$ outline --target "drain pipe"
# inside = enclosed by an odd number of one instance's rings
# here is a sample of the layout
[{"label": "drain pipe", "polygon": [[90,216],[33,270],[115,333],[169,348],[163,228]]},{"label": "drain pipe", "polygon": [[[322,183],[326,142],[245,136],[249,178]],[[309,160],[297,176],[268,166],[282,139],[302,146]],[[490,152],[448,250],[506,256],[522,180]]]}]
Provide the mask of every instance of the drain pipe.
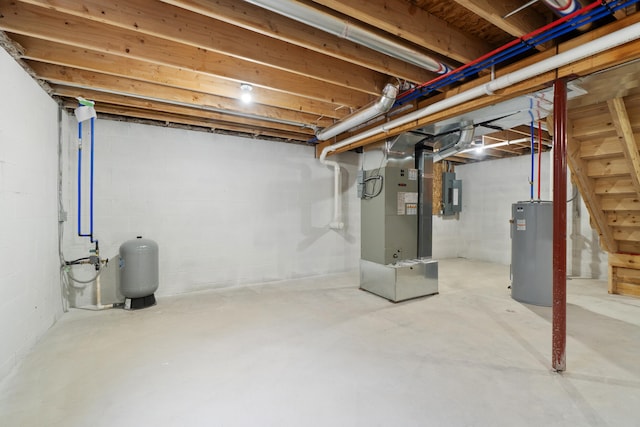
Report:
[{"label": "drain pipe", "polygon": [[487,83],[450,97],[378,126],[343,140],[337,143],[324,148],[320,157],[323,159],[330,153],[365,139],[387,133],[396,128],[445,110],[487,95],[492,95],[497,91],[504,89],[513,85],[574,62],[635,40],[640,39],[640,23],[636,23],[629,26],[582,45],[495,79]]},{"label": "drain pipe", "polygon": [[244,0],[247,2],[294,20],[361,45],[387,55],[407,62],[438,74],[445,74],[452,70],[449,66],[417,50],[403,44],[397,43],[364,28],[308,5],[292,0]]},{"label": "drain pipe", "polygon": [[[398,91],[398,87],[387,83],[379,100],[347,117],[333,125],[326,128],[319,132],[316,136],[318,140],[325,140],[374,118],[389,111],[395,101]],[[328,152],[325,148],[318,159],[321,163],[334,169],[334,212],[333,219],[329,225],[330,228],[340,230],[344,228],[344,223],[341,219],[342,215],[340,194],[341,184],[341,173],[339,164],[335,161],[325,159]]]}]

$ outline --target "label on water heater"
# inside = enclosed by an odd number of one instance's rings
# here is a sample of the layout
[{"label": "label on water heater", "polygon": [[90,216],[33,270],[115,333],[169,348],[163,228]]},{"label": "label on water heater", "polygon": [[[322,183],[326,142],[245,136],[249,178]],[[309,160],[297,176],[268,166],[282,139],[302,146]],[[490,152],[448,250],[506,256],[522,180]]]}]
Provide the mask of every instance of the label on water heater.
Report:
[{"label": "label on water heater", "polygon": [[516,227],[517,231],[526,231],[526,219],[517,219],[516,223]]},{"label": "label on water heater", "polygon": [[408,179],[411,181],[417,181],[418,177],[418,169],[409,169]]}]

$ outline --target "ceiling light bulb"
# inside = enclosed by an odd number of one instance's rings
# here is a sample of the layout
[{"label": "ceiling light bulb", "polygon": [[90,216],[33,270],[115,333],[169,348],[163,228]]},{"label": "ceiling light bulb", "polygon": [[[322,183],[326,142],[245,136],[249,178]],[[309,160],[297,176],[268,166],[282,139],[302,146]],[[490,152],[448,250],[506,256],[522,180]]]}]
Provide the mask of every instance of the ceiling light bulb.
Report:
[{"label": "ceiling light bulb", "polygon": [[252,100],[252,94],[251,96],[252,86],[249,84],[244,83],[240,85],[241,92],[241,96],[240,97],[243,103],[250,103]]}]

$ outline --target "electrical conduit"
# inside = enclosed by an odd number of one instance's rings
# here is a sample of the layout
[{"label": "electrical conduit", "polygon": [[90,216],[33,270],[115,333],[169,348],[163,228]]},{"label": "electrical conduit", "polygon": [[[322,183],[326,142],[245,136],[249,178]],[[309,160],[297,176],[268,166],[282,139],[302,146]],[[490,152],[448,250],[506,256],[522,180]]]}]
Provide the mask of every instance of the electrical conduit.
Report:
[{"label": "electrical conduit", "polygon": [[[420,109],[399,118],[390,121],[326,147],[321,151],[320,160],[323,164],[333,166],[337,170],[335,179],[339,179],[339,164],[326,160],[328,154],[370,137],[377,136],[414,121],[487,95],[491,95],[498,91],[579,60],[635,40],[640,38],[640,23],[636,23],[567,51],[541,61],[496,79]],[[334,222],[340,218],[335,213],[339,213],[339,205],[334,211]],[[339,203],[339,194],[335,194],[336,203]],[[339,190],[339,185],[336,185],[335,189]]]}]

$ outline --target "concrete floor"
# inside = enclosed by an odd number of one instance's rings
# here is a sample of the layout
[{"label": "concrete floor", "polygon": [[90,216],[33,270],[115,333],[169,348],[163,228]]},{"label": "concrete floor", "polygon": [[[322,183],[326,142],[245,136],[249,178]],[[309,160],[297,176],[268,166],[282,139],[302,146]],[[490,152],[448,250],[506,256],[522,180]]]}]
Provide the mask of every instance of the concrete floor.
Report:
[{"label": "concrete floor", "polygon": [[550,371],[551,309],[524,305],[511,300],[508,288],[508,267],[459,259],[440,261],[440,295],[394,305],[358,289],[356,273],[161,298],[156,307],[136,312],[115,310],[94,313],[75,309],[58,322],[0,388],[0,425],[8,426],[509,426],[640,426],[640,299],[607,295],[605,281],[569,280],[567,372],[561,375]]}]

